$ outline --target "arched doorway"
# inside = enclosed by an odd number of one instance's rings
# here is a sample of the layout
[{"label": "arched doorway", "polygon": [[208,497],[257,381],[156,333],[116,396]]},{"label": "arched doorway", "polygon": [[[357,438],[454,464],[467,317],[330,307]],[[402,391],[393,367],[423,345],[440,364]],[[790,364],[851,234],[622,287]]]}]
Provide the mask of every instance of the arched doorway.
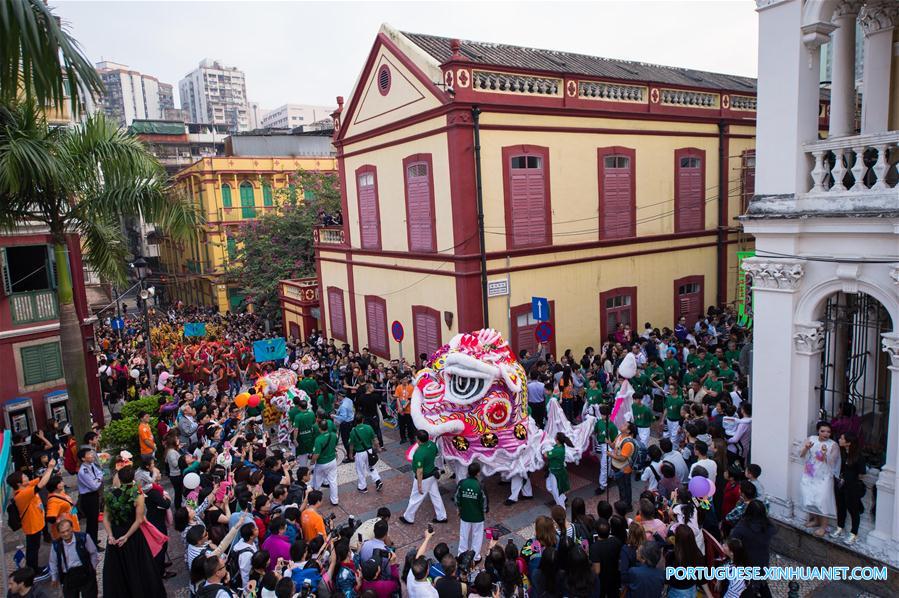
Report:
[{"label": "arched doorway", "polygon": [[835,433],[847,429],[859,432],[865,458],[869,466],[880,468],[885,463],[888,438],[891,376],[888,368],[891,359],[881,348],[882,334],[893,330],[892,319],[883,304],[869,294],[838,292],[828,297],[824,304],[823,326],[824,344],[821,356],[821,379],[818,389],[820,417],[829,421],[843,417]]}]

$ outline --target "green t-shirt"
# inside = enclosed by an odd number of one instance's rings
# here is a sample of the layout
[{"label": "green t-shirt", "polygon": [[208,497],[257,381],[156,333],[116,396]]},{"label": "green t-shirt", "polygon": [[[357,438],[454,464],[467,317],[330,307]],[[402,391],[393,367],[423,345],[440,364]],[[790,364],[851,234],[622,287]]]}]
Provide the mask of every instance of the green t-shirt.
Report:
[{"label": "green t-shirt", "polygon": [[311,453],[314,446],[314,442],[317,435],[316,431],[315,414],[310,411],[299,411],[295,416],[292,422],[297,431],[298,454],[307,454]]},{"label": "green t-shirt", "polygon": [[670,395],[666,398],[665,402],[666,418],[671,421],[682,421],[680,410],[684,404],[684,400],[681,394],[679,393],[676,395]]},{"label": "green t-shirt", "polygon": [[642,371],[632,378],[630,382],[635,391],[638,396],[648,393],[651,386],[648,376],[645,371]]},{"label": "green t-shirt", "polygon": [[437,445],[432,440],[424,444],[420,444],[413,454],[412,467],[413,475],[417,476],[418,469],[422,469],[423,479],[428,477],[435,471],[435,460],[438,452]]},{"label": "green t-shirt", "polygon": [[660,385],[664,383],[665,377],[665,372],[662,368],[658,366],[653,364],[646,367],[645,373],[649,378],[651,380],[656,382]]},{"label": "green t-shirt", "polygon": [[720,393],[723,389],[723,383],[719,380],[713,380],[710,378],[704,382],[703,386],[710,391]]},{"label": "green t-shirt", "polygon": [[594,388],[596,389],[588,388],[586,391],[586,396],[588,404],[598,404],[602,402],[602,397],[603,393],[601,388]]},{"label": "green t-shirt", "polygon": [[374,431],[370,425],[363,423],[354,427],[350,433],[349,438],[350,444],[355,452],[367,451],[368,449],[372,448],[375,435]]},{"label": "green t-shirt", "polygon": [[676,359],[672,358],[668,358],[664,360],[663,365],[665,372],[668,376],[673,376],[678,379],[680,370],[680,364]]},{"label": "green t-shirt", "polygon": [[719,363],[718,357],[713,353],[707,353],[705,361],[705,365],[706,371],[710,370],[710,369],[718,367]]},{"label": "green t-shirt", "polygon": [[683,385],[688,386],[694,381],[699,381],[702,377],[698,372],[694,373],[688,372],[684,374],[683,381]]},{"label": "green t-shirt", "polygon": [[292,405],[288,411],[287,418],[288,416],[288,421],[293,422],[296,416],[300,411],[300,408],[296,405]]},{"label": "green t-shirt", "polygon": [[565,447],[559,444],[555,444],[551,450],[546,454],[547,462],[550,472],[559,471],[566,471],[565,456]]},{"label": "green t-shirt", "polygon": [[326,464],[336,460],[336,449],[338,442],[338,435],[332,432],[328,432],[321,434],[315,439],[312,454],[320,456],[315,464]]},{"label": "green t-shirt", "polygon": [[487,507],[487,498],[478,481],[473,478],[467,478],[458,483],[454,499],[455,504],[459,507],[459,516],[461,521],[472,523],[479,523],[484,521],[484,514]]},{"label": "green t-shirt", "polygon": [[729,350],[725,352],[725,358],[727,362],[730,367],[735,367],[739,366],[739,362],[741,351],[739,350],[735,350],[731,351]]},{"label": "green t-shirt", "polygon": [[632,409],[634,424],[639,428],[645,428],[650,427],[653,421],[653,415],[652,410],[639,402],[634,402],[632,405]]},{"label": "green t-shirt", "polygon": [[615,424],[610,421],[607,429],[607,422],[603,419],[597,419],[594,428],[594,432],[597,442],[601,443],[605,443],[609,440],[614,440],[617,436],[619,432]]},{"label": "green t-shirt", "polygon": [[719,369],[719,379],[728,383],[732,383],[736,378],[736,374],[734,370],[728,368]]},{"label": "green t-shirt", "polygon": [[297,384],[298,388],[306,392],[310,399],[317,394],[319,390],[319,386],[315,379],[311,377],[304,378]]},{"label": "green t-shirt", "polygon": [[333,412],[335,395],[324,390],[318,400],[318,406],[327,413]]}]

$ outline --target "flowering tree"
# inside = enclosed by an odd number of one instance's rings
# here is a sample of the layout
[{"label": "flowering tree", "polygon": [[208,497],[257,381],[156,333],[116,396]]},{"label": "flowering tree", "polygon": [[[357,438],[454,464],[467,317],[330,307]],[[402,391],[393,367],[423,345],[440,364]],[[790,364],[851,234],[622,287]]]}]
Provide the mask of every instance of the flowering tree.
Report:
[{"label": "flowering tree", "polygon": [[341,204],[339,182],[336,174],[307,171],[300,171],[291,177],[292,186],[275,191],[275,200],[280,209],[271,211],[241,225],[236,234],[228,272],[229,282],[238,283],[245,290],[245,304],[253,304],[255,311],[277,323],[281,318],[278,297],[278,280],[315,275],[313,237],[313,227],[321,222],[320,213],[332,215],[339,213]]}]

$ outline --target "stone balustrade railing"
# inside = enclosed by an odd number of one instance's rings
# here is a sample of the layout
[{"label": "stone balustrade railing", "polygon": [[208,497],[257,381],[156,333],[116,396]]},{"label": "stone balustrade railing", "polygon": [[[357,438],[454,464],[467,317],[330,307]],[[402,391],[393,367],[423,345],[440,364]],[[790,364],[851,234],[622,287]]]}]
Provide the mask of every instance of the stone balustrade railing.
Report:
[{"label": "stone balustrade railing", "polygon": [[848,193],[881,193],[897,188],[897,180],[896,163],[899,158],[899,131],[890,131],[885,133],[839,137],[803,144],[803,150],[813,158],[813,167],[810,174],[813,183],[808,195],[834,195]]}]

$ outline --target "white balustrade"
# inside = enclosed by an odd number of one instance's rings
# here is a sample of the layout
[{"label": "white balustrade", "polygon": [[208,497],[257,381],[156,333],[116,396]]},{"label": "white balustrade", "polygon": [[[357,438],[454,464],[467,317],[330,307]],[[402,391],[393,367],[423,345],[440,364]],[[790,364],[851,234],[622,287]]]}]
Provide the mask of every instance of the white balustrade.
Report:
[{"label": "white balustrade", "polygon": [[[875,134],[839,137],[803,144],[803,150],[812,157],[812,168],[809,173],[813,184],[807,195],[814,196],[858,195],[863,194],[888,192],[897,188],[897,161],[899,161],[899,130]],[[867,164],[864,158],[867,153],[868,159]],[[851,179],[846,178],[851,173]],[[851,186],[846,184],[851,180]]]}]

